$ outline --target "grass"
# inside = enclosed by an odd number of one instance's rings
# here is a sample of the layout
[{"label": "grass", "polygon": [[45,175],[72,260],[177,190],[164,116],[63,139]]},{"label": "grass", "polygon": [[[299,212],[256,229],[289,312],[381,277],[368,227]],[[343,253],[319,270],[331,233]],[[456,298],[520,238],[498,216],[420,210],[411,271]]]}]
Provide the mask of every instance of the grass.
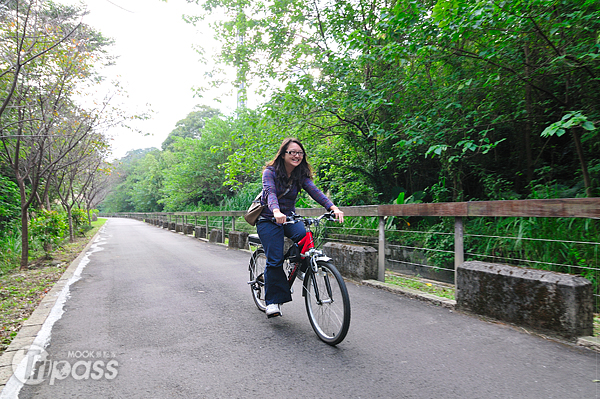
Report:
[{"label": "grass", "polygon": [[51,253],[51,259],[47,259],[43,256],[30,262],[28,270],[19,270],[18,265],[10,272],[0,277],[0,336],[0,355],[4,352],[17,334],[23,323],[33,312],[47,293],[60,278],[72,261],[77,257],[100,228],[105,223],[107,219],[100,219],[92,224],[92,229],[85,233],[84,237],[77,237],[75,242],[64,244]]},{"label": "grass", "polygon": [[415,290],[445,298],[455,300],[455,290],[453,286],[437,282],[420,279],[418,276],[414,277],[409,277],[387,271],[385,277],[385,282],[391,284]]}]

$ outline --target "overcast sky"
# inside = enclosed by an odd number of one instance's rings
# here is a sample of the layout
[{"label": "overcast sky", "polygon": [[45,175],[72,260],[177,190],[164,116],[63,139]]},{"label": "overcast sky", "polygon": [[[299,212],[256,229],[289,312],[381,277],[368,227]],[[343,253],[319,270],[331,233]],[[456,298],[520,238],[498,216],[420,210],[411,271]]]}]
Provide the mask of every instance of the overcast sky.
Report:
[{"label": "overcast sky", "polygon": [[149,109],[154,111],[150,120],[137,122],[135,126],[150,135],[144,136],[124,129],[112,130],[113,158],[122,158],[129,150],[152,147],[159,148],[169,133],[174,129],[176,122],[184,118],[197,105],[209,105],[220,109],[228,115],[236,106],[234,97],[227,97],[220,104],[212,100],[219,93],[208,93],[202,98],[194,98],[192,87],[203,86],[204,74],[211,68],[199,61],[200,57],[191,46],[201,44],[209,49],[214,49],[212,34],[208,26],[196,28],[182,20],[182,14],[198,14],[198,6],[188,4],[183,0],[169,0],[165,2],[157,0],[58,0],[65,4],[84,3],[91,13],[82,21],[101,32],[106,37],[113,38],[116,43],[109,51],[119,57],[115,65],[104,70],[102,74],[111,78],[118,76],[128,94],[128,98],[120,101],[129,112],[142,112]]}]

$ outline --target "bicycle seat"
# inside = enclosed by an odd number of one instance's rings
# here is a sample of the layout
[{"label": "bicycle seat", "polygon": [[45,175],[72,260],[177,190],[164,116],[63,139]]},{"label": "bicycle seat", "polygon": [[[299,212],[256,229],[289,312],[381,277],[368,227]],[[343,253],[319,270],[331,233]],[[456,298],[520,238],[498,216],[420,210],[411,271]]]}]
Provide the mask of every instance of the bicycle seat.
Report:
[{"label": "bicycle seat", "polygon": [[258,234],[249,234],[248,237],[248,244],[252,246],[261,246],[262,244]]}]

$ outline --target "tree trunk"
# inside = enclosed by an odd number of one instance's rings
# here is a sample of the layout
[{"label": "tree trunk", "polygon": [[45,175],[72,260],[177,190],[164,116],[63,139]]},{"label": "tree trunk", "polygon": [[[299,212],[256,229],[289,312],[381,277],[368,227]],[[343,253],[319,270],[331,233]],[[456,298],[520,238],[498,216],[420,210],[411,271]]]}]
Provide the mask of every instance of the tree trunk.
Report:
[{"label": "tree trunk", "polygon": [[580,163],[587,197],[593,197],[592,185],[584,155],[583,149],[579,135],[577,133],[577,128],[572,128],[571,131]]},{"label": "tree trunk", "polygon": [[[531,147],[531,136],[533,129],[532,123],[533,119],[531,85],[527,83],[525,87],[525,98],[527,115],[525,128],[524,141],[526,155],[527,169],[527,183],[529,184],[533,179],[533,165]],[[529,44],[526,42],[524,49],[525,57],[526,61],[525,66],[525,74],[528,81],[530,77],[529,58]]]},{"label": "tree trunk", "polygon": [[70,241],[71,243],[75,241],[74,238],[73,220],[72,215],[72,206],[68,206],[67,209],[68,220],[69,230]]},{"label": "tree trunk", "polygon": [[45,200],[47,210],[51,210],[50,200],[49,197],[48,190],[45,190],[44,195],[44,202]]},{"label": "tree trunk", "polygon": [[17,178],[17,183],[19,187],[21,202],[21,251],[20,270],[27,270],[28,268],[29,242],[28,239],[28,212],[29,202],[27,201],[25,184],[22,179]]},{"label": "tree trunk", "polygon": [[27,208],[21,208],[21,237],[22,241],[21,246],[21,253],[20,270],[28,270],[28,255],[29,251],[28,232],[28,221]]}]

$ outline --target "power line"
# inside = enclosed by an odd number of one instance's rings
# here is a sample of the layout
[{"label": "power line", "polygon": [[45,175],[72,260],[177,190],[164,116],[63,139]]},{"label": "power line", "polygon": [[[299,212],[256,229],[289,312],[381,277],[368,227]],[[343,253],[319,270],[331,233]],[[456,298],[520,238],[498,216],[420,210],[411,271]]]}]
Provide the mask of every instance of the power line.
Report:
[{"label": "power line", "polygon": [[135,13],[132,11],[128,10],[121,6],[109,0],[106,0],[106,1],[115,6],[122,9],[123,10],[131,13]]},{"label": "power line", "polygon": [[41,135],[0,135],[0,139],[11,138],[31,138],[50,137],[57,137],[55,138],[67,137],[84,136],[89,134],[90,133],[82,134],[77,134],[74,133],[70,134],[53,134],[47,135],[49,134]]}]

